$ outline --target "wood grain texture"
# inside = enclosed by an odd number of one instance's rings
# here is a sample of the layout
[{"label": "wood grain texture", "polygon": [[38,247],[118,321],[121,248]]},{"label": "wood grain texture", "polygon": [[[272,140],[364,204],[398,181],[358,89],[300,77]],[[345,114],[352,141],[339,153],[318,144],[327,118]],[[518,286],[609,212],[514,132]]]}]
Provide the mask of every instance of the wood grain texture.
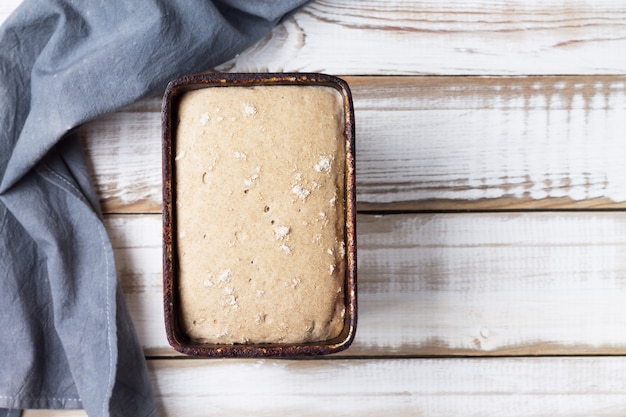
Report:
[{"label": "wood grain texture", "polygon": [[[358,75],[364,74],[389,75],[472,75],[621,74],[626,73],[626,56],[615,51],[626,50],[626,7],[618,0],[584,0],[573,2],[527,2],[522,0],[465,2],[459,0],[444,2],[433,1],[373,0],[363,1],[343,0],[314,1],[289,18],[258,43],[218,69],[235,72],[280,71],[303,71]],[[0,23],[19,5],[20,0],[4,0],[0,6]]]},{"label": "wood grain texture", "polygon": [[78,134],[83,137],[85,151],[103,211],[114,212],[161,212],[162,191],[160,98],[152,98],[115,113],[103,116],[92,122],[86,124],[79,129]]},{"label": "wood grain texture", "polygon": [[[453,355],[620,354],[626,352],[626,305],[623,301],[626,297],[626,213],[604,213],[456,214],[404,214],[380,216],[360,215],[358,221],[359,325],[354,345],[344,354],[350,356],[400,355],[405,356]],[[165,339],[162,310],[160,216],[109,215],[106,221],[114,246],[124,293],[147,356],[175,355]]]},{"label": "wood grain texture", "polygon": [[[335,415],[342,416],[450,416],[467,415],[490,416],[580,416],[601,415],[607,417],[622,416],[626,405],[626,363],[620,358],[553,358],[487,359],[381,359],[373,360],[353,359],[300,361],[278,360],[154,360],[149,363],[154,390],[159,399],[159,416],[205,417],[209,415],[230,416],[265,416],[294,415],[306,417]],[[23,417],[85,416],[84,412],[68,411],[27,411]]]},{"label": "wood grain texture", "polygon": [[461,209],[590,207],[622,205],[626,199],[621,179],[626,177],[626,170],[620,160],[626,153],[626,143],[619,138],[626,125],[626,79],[621,77],[556,77],[502,78],[446,77],[400,78],[352,78],[358,100],[357,121],[357,170],[361,208],[444,209]]},{"label": "wood grain texture", "polygon": [[[541,77],[346,77],[353,90],[356,120],[357,197],[360,210],[404,209],[409,210],[595,208],[626,208],[626,143],[621,136],[626,129],[626,76],[570,77]],[[160,97],[154,97],[87,124],[80,129],[104,209],[109,212],[160,212],[161,189]]]},{"label": "wood grain texture", "polygon": [[614,52],[626,49],[626,9],[620,1],[530,2],[521,0],[464,2],[459,0],[443,2],[436,1],[372,0],[367,1],[329,0],[313,2],[288,19],[263,40],[219,69],[236,72],[279,71],[305,71],[341,74],[416,75],[518,74],[524,75],[567,74],[623,74],[626,70],[626,57]]}]

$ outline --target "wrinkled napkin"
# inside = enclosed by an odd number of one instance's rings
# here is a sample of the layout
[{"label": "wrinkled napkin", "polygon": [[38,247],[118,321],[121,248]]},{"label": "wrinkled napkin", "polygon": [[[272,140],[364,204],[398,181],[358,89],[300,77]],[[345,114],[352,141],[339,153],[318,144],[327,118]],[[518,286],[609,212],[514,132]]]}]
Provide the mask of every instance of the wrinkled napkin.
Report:
[{"label": "wrinkled napkin", "polygon": [[207,70],[229,59],[262,37],[286,15],[306,0],[260,1],[232,0],[215,1],[203,0],[25,0],[0,28],[0,230],[0,409],[0,416],[18,416],[24,408],[84,408],[89,416],[152,416],[157,414],[145,360],[119,287],[112,247],[103,224],[97,197],[77,138],[71,130],[80,124],[146,96],[163,91],[167,81],[184,74]]}]

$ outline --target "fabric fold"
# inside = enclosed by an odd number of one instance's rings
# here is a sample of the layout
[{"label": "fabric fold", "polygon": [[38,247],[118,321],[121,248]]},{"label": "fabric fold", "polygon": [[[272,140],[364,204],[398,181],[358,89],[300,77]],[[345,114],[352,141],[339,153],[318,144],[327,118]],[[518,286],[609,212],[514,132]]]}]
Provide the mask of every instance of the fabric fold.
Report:
[{"label": "fabric fold", "polygon": [[4,288],[0,293],[0,326],[7,331],[0,344],[0,415],[16,417],[23,408],[84,408],[90,416],[155,416],[156,409],[144,356],[118,282],[113,250],[105,229],[96,196],[78,139],[71,131],[80,124],[162,90],[170,79],[189,73],[207,70],[233,57],[266,34],[288,13],[305,3],[301,0],[248,2],[240,0],[219,1],[197,0],[89,1],[67,0],[25,0],[0,28],[0,122],[4,129],[0,131],[0,276]]}]

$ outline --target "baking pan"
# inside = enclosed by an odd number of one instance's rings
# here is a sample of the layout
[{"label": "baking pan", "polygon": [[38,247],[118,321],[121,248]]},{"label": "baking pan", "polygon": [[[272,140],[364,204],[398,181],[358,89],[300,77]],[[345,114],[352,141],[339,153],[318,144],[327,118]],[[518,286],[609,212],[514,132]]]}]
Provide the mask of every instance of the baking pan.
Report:
[{"label": "baking pan", "polygon": [[[355,131],[354,112],[350,90],[346,82],[336,77],[323,74],[303,73],[268,73],[238,74],[209,73],[181,77],[169,83],[164,94],[162,111],[163,215],[163,287],[165,328],[169,343],[175,350],[184,354],[202,357],[291,357],[330,354],[345,350],[352,342],[356,333],[357,315],[356,209],[355,176]],[[183,317],[180,284],[180,265],[179,234],[177,228],[177,182],[176,178],[177,160],[177,136],[180,114],[181,99],[188,93],[201,89],[212,88],[259,88],[273,86],[307,86],[330,87],[339,93],[343,110],[343,136],[345,160],[342,164],[343,174],[343,217],[345,221],[342,246],[342,269],[345,273],[342,295],[345,309],[338,335],[328,340],[305,341],[239,342],[200,341],[190,336]],[[210,141],[211,131],[205,133]],[[207,303],[215,302],[207,298]]]}]

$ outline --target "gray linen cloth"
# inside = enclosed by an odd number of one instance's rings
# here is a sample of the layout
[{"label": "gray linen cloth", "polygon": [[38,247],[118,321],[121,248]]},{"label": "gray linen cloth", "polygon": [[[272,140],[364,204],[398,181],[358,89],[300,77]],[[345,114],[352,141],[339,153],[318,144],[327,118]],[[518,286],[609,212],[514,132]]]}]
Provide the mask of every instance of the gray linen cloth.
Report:
[{"label": "gray linen cloth", "polygon": [[265,1],[227,0],[220,1],[198,0],[25,0],[0,28],[0,218],[0,416],[19,416],[24,408],[84,408],[89,416],[152,416],[157,414],[144,356],[119,287],[112,247],[103,223],[96,196],[78,139],[72,133],[73,127],[164,89],[168,80],[189,73],[206,70],[230,58],[262,37],[287,14],[306,0]]}]

